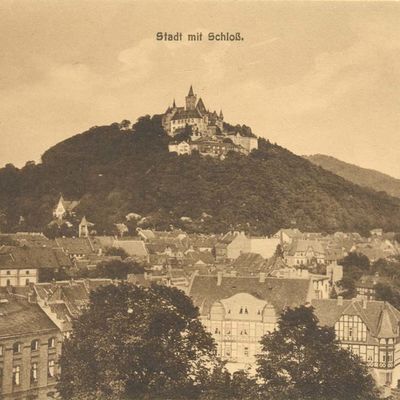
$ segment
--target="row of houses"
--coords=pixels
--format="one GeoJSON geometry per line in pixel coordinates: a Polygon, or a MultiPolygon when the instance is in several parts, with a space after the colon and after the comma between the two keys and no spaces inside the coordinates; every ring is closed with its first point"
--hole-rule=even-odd
{"type": "MultiPolygon", "coordinates": [[[[194,274],[190,277],[185,290],[199,309],[202,323],[215,339],[219,356],[226,361],[231,370],[254,368],[256,354],[260,351],[259,342],[262,336],[276,329],[278,319],[284,308],[302,305],[312,306],[321,324],[335,329],[336,335],[342,346],[350,350],[366,362],[380,386],[395,387],[400,381],[400,312],[386,302],[361,299],[344,300],[340,298],[330,299],[325,295],[321,296],[322,287],[318,287],[318,280],[311,276],[279,278],[260,273],[256,276],[232,276],[221,272],[213,275],[194,274]]],[[[100,286],[114,283],[109,280],[92,279],[86,280],[33,284],[23,288],[7,287],[0,289],[0,366],[2,374],[1,389],[2,398],[15,400],[25,398],[47,399],[55,395],[55,387],[62,340],[70,335],[73,321],[88,301],[90,292],[100,286]]],[[[169,282],[150,275],[132,277],[134,284],[147,285],[155,282],[179,286],[180,282],[171,274],[169,282]]]]}
{"type": "Polygon", "coordinates": [[[382,387],[397,387],[400,383],[400,312],[388,303],[381,301],[371,301],[359,299],[344,300],[340,297],[336,299],[318,298],[311,279],[279,279],[261,275],[257,277],[196,276],[191,284],[189,295],[199,308],[203,324],[212,335],[217,343],[218,353],[227,363],[231,370],[255,368],[255,355],[261,350],[259,342],[262,336],[274,330],[283,308],[308,305],[313,307],[321,325],[332,327],[342,347],[348,349],[361,358],[370,369],[378,385],[382,387]]]}

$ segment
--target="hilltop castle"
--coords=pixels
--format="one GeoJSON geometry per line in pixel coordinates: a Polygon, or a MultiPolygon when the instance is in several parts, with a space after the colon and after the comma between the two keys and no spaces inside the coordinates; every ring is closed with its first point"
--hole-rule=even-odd
{"type": "Polygon", "coordinates": [[[243,134],[239,127],[235,127],[224,123],[224,117],[221,109],[219,114],[215,111],[211,112],[206,108],[202,99],[197,97],[191,85],[189,91],[185,99],[185,107],[177,107],[174,99],[172,106],[169,106],[162,117],[162,124],[164,129],[170,136],[174,137],[180,133],[189,132],[190,138],[179,143],[175,141],[170,143],[169,148],[169,152],[175,152],[179,154],[190,154],[193,150],[197,150],[200,154],[223,157],[230,151],[241,152],[239,153],[247,154],[253,150],[258,148],[258,140],[253,134],[249,133],[243,134]]]}
{"type": "Polygon", "coordinates": [[[197,97],[194,93],[192,86],[190,86],[189,92],[185,99],[185,107],[177,107],[174,99],[172,106],[168,108],[163,116],[162,123],[164,128],[169,135],[173,136],[185,129],[186,125],[191,126],[193,135],[198,136],[211,136],[223,132],[223,116],[222,109],[218,115],[215,111],[211,112],[207,110],[201,97],[197,102],[197,97]]]}

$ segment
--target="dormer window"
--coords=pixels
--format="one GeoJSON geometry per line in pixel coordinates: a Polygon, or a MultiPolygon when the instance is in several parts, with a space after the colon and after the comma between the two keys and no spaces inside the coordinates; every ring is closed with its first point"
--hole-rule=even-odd
{"type": "Polygon", "coordinates": [[[247,313],[248,315],[248,310],[246,306],[244,311],[246,315],[247,313]]]}
{"type": "Polygon", "coordinates": [[[241,306],[239,313],[239,314],[243,314],[243,309],[241,306]]]}

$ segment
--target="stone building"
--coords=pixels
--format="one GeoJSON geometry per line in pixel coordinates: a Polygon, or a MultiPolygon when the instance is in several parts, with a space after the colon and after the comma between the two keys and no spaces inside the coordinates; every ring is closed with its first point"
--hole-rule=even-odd
{"type": "Polygon", "coordinates": [[[45,400],[54,396],[57,376],[59,371],[58,360],[61,353],[61,333],[58,328],[37,304],[31,302],[27,299],[10,294],[3,288],[0,297],[0,398],[4,400],[20,400],[24,399],[35,400],[45,400]]]}

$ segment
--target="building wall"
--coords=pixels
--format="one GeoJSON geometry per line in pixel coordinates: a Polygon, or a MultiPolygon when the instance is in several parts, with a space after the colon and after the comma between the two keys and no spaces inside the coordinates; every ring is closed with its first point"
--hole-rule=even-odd
{"type": "Polygon", "coordinates": [[[4,287],[5,286],[25,286],[30,283],[37,283],[37,276],[38,274],[37,269],[2,269],[0,272],[0,286],[4,287]]]}
{"type": "Polygon", "coordinates": [[[260,351],[260,340],[263,335],[274,330],[276,326],[277,318],[276,312],[272,306],[265,301],[257,298],[247,293],[239,293],[229,298],[216,303],[211,307],[210,316],[201,319],[207,331],[211,333],[217,345],[218,354],[222,359],[240,366],[255,364],[255,357],[260,351]]]}
{"type": "Polygon", "coordinates": [[[9,338],[0,338],[0,346],[2,346],[2,356],[0,356],[0,367],[3,371],[0,389],[1,399],[6,400],[32,399],[43,400],[47,399],[47,393],[51,392],[55,392],[56,378],[58,371],[58,360],[61,353],[61,333],[57,330],[40,334],[34,334],[9,338]],[[20,381],[19,385],[13,384],[13,368],[20,367],[20,381]],[[33,363],[37,363],[37,382],[31,382],[31,367],[33,363]],[[54,377],[49,377],[49,363],[52,359],[55,363],[54,370],[54,377]],[[13,345],[17,342],[21,342],[21,352],[16,354],[13,351],[13,345]],[[39,346],[38,350],[31,350],[31,342],[35,339],[39,339],[39,346]],[[48,340],[53,337],[55,338],[55,348],[48,348],[48,340]]]}

